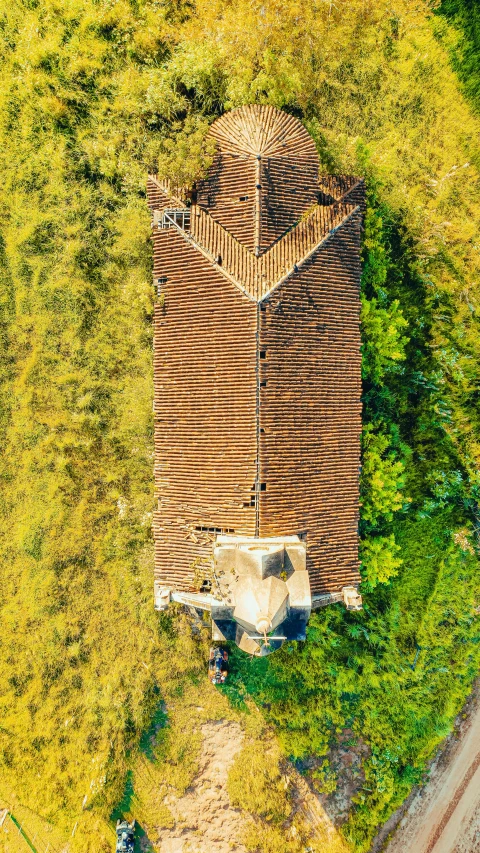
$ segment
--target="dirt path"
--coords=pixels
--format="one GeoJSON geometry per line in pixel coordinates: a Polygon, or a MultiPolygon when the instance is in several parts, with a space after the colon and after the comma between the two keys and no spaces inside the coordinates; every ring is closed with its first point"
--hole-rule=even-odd
{"type": "Polygon", "coordinates": [[[174,829],[162,830],[160,834],[160,853],[248,853],[241,842],[244,831],[244,819],[241,812],[231,806],[227,790],[228,772],[236,755],[242,747],[244,735],[240,725],[234,722],[220,721],[205,723],[201,728],[203,739],[203,746],[199,772],[193,784],[180,799],[173,796],[165,800],[176,821],[174,829]]]}
{"type": "MultiPolygon", "coordinates": [[[[248,853],[243,843],[246,832],[246,821],[250,822],[248,817],[231,805],[227,789],[228,773],[244,742],[244,733],[238,722],[222,720],[205,722],[201,727],[203,741],[199,771],[192,784],[182,797],[171,794],[164,799],[175,821],[173,828],[160,830],[155,847],[161,853],[248,853]]],[[[289,827],[295,815],[300,816],[302,826],[310,836],[308,849],[315,853],[348,853],[348,847],[335,828],[315,794],[311,791],[306,782],[294,768],[289,768],[285,784],[291,785],[293,810],[288,822],[289,827]]]]}
{"type": "MultiPolygon", "coordinates": [[[[457,737],[451,735],[445,747],[432,764],[427,784],[412,797],[392,840],[386,848],[384,853],[480,853],[480,684],[470,699],[467,718],[460,724],[457,737]]],[[[374,845],[371,851],[382,849],[374,845]]]]}

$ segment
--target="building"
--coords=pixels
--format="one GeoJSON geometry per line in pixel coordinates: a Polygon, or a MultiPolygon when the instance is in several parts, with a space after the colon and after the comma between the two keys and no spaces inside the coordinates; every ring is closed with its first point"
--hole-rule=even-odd
{"type": "Polygon", "coordinates": [[[154,515],[156,606],[173,595],[194,604],[201,592],[214,618],[214,636],[234,638],[248,651],[258,652],[260,635],[303,636],[311,607],[343,599],[350,606],[361,606],[356,590],[359,581],[358,534],[361,409],[360,332],[360,244],[364,183],[356,177],[321,177],[315,144],[299,120],[270,106],[245,106],[224,115],[209,129],[217,147],[207,177],[191,190],[189,204],[153,175],[148,179],[148,201],[153,215],[154,281],[157,293],[154,323],[155,486],[159,502],[154,515]],[[254,619],[240,618],[235,602],[248,594],[236,585],[240,577],[250,584],[250,601],[263,599],[254,619]]]}

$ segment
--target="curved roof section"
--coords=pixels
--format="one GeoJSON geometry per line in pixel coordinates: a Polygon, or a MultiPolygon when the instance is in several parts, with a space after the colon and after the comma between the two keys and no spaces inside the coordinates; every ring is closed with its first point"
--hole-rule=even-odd
{"type": "Polygon", "coordinates": [[[311,158],[314,163],[319,164],[318,156],[314,142],[303,125],[298,119],[271,106],[253,105],[240,107],[225,114],[214,122],[208,134],[217,141],[220,152],[231,154],[267,158],[311,158]]]}
{"type": "Polygon", "coordinates": [[[319,160],[314,141],[298,119],[271,106],[252,105],[241,107],[223,115],[212,124],[208,135],[217,142],[217,149],[207,177],[197,185],[197,203],[218,223],[248,249],[258,256],[264,253],[289,230],[296,225],[304,214],[317,202],[319,190],[319,160]]]}

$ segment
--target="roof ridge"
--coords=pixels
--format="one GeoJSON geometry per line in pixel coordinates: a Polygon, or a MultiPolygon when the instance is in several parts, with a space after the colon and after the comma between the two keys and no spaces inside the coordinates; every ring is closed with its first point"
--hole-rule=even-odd
{"type": "Polygon", "coordinates": [[[173,186],[171,180],[167,178],[163,179],[159,179],[157,175],[153,174],[148,174],[148,180],[150,181],[170,200],[174,203],[185,206],[186,203],[184,198],[179,194],[182,190],[186,190],[186,187],[177,187],[173,186]]]}
{"type": "Polygon", "coordinates": [[[271,288],[265,293],[259,301],[263,301],[267,298],[296,271],[302,267],[315,253],[322,245],[336,233],[339,228],[344,226],[356,213],[361,212],[361,208],[360,205],[347,205],[352,208],[330,231],[328,231],[325,235],[316,246],[315,246],[296,264],[297,270],[293,268],[285,275],[273,284],[271,288]]]}
{"type": "Polygon", "coordinates": [[[338,202],[330,208],[317,207],[306,220],[301,221],[278,241],[265,253],[258,258],[202,209],[192,205],[189,232],[172,220],[171,225],[192,245],[248,298],[252,301],[261,302],[294,273],[317,251],[319,247],[360,209],[359,205],[354,205],[338,202]],[[329,210],[331,215],[316,222],[312,219],[321,211],[329,210]],[[200,228],[191,227],[195,222],[200,228]]]}

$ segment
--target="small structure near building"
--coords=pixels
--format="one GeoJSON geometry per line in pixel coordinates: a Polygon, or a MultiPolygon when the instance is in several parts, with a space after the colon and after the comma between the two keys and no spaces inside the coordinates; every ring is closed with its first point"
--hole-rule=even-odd
{"type": "Polygon", "coordinates": [[[245,652],[256,655],[265,654],[280,647],[286,639],[304,639],[312,604],[308,574],[306,570],[306,545],[296,536],[286,537],[276,540],[244,537],[218,536],[214,549],[215,576],[218,583],[217,597],[221,603],[211,604],[213,639],[234,641],[245,652]]]}
{"type": "Polygon", "coordinates": [[[209,130],[217,148],[207,177],[183,194],[150,175],[147,194],[153,217],[154,280],[159,298],[154,310],[155,478],[158,506],[154,516],[156,609],[164,609],[172,599],[211,612],[214,641],[234,640],[244,651],[258,655],[276,649],[287,639],[304,639],[311,608],[342,600],[349,609],[359,609],[358,513],[361,415],[360,332],[360,238],[365,184],[355,177],[319,177],[319,160],[313,141],[299,120],[272,107],[248,106],[223,115],[209,130]]]}
{"type": "Polygon", "coordinates": [[[228,653],[222,648],[217,647],[210,649],[209,663],[208,667],[209,673],[209,678],[212,684],[223,684],[226,680],[228,673],[228,653]]]}
{"type": "Polygon", "coordinates": [[[134,853],[134,847],[135,839],[134,841],[135,829],[135,819],[131,824],[126,820],[122,821],[118,820],[116,826],[116,853],[134,853]]]}

